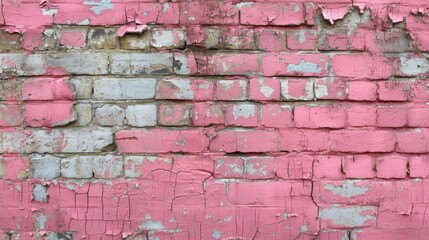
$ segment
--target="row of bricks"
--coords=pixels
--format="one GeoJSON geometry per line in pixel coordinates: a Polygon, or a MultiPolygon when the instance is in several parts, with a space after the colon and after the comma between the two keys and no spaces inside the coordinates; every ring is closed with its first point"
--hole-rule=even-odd
{"type": "Polygon", "coordinates": [[[104,100],[143,100],[148,99],[208,101],[212,100],[223,101],[241,101],[245,100],[260,101],[298,101],[327,100],[374,101],[393,101],[397,102],[406,101],[424,102],[426,96],[425,81],[412,80],[384,81],[348,81],[341,79],[317,78],[319,79],[305,78],[298,79],[290,78],[271,78],[263,77],[247,79],[220,79],[200,78],[168,77],[159,79],[151,78],[102,78],[80,77],[70,79],[60,78],[42,77],[38,78],[30,78],[23,81],[8,81],[0,82],[0,100],[7,101],[21,100],[26,101],[40,101],[85,99],[104,100]],[[70,82],[74,89],[69,86],[70,82]]]}
{"type": "Polygon", "coordinates": [[[87,53],[69,52],[71,53],[58,53],[36,54],[29,55],[12,53],[8,54],[0,54],[0,61],[5,62],[0,69],[0,74],[24,76],[43,75],[49,74],[54,75],[63,75],[67,74],[76,75],[82,74],[89,75],[104,75],[109,73],[123,75],[143,74],[166,75],[174,73],[182,75],[250,75],[316,77],[332,76],[351,79],[387,79],[393,76],[426,76],[429,71],[429,60],[422,55],[414,54],[386,57],[380,55],[360,54],[337,54],[330,56],[326,54],[259,53],[220,53],[198,52],[176,53],[87,53]]]}
{"type": "MultiPolygon", "coordinates": [[[[279,51],[300,50],[311,51],[317,50],[324,51],[343,51],[347,50],[377,52],[394,52],[427,51],[427,44],[429,39],[425,38],[426,31],[412,33],[412,38],[408,31],[402,30],[376,31],[358,28],[351,32],[346,28],[337,28],[333,30],[321,30],[313,29],[287,30],[267,28],[263,29],[250,27],[212,27],[197,26],[186,28],[151,28],[140,34],[127,34],[121,37],[116,36],[117,28],[75,28],[45,29],[42,36],[43,40],[37,50],[86,49],[115,49],[119,48],[132,50],[169,49],[182,49],[186,46],[195,46],[210,49],[217,49],[279,51]]],[[[21,46],[20,34],[10,33],[0,31],[0,34],[3,38],[0,51],[20,50],[21,46]]]]}
{"type": "MultiPolygon", "coordinates": [[[[208,150],[215,152],[255,152],[304,151],[317,152],[324,151],[354,153],[377,152],[391,152],[396,151],[402,153],[426,153],[428,149],[429,130],[425,128],[392,131],[367,129],[357,130],[337,130],[333,131],[298,129],[291,128],[278,131],[274,130],[253,130],[231,129],[216,131],[212,128],[204,129],[200,128],[179,130],[154,128],[142,130],[122,130],[116,132],[116,144],[120,152],[127,153],[155,153],[182,152],[191,153],[204,152],[208,150]]],[[[2,153],[59,153],[100,152],[109,147],[114,141],[113,136],[114,128],[99,128],[87,129],[77,128],[55,129],[48,130],[17,130],[0,132],[0,147],[2,153]]]]}
{"type": "Polygon", "coordinates": [[[266,156],[218,156],[214,154],[206,156],[164,156],[160,157],[152,156],[78,156],[64,158],[49,156],[33,155],[29,157],[22,157],[6,155],[0,158],[0,178],[11,180],[21,180],[29,178],[35,178],[48,180],[62,177],[76,179],[109,179],[122,177],[151,180],[153,171],[164,170],[169,171],[173,174],[178,174],[182,171],[191,171],[196,167],[191,164],[198,166],[194,171],[205,171],[211,174],[216,178],[242,178],[254,180],[261,179],[346,179],[365,179],[369,178],[396,179],[406,178],[408,175],[413,178],[425,178],[429,176],[428,157],[424,156],[386,155],[375,156],[369,155],[338,156],[324,155],[311,156],[307,155],[288,155],[272,157],[266,156]]]}

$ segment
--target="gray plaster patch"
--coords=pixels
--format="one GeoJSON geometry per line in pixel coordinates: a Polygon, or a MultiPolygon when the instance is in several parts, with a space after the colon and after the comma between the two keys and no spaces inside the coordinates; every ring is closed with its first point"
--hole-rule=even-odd
{"type": "Polygon", "coordinates": [[[355,181],[346,181],[341,184],[341,186],[335,187],[332,183],[328,184],[323,188],[330,191],[335,195],[339,195],[343,197],[355,197],[361,195],[365,193],[369,190],[367,187],[358,187],[354,185],[355,181]]]}
{"type": "Polygon", "coordinates": [[[302,58],[299,64],[289,64],[287,68],[287,72],[292,72],[311,73],[320,73],[322,70],[323,69],[316,64],[311,62],[304,61],[302,58]]]}
{"type": "Polygon", "coordinates": [[[336,225],[347,227],[360,227],[364,225],[367,220],[376,220],[375,212],[377,211],[375,207],[371,206],[354,206],[342,207],[333,207],[321,209],[318,216],[322,219],[330,220],[336,225]]]}
{"type": "Polygon", "coordinates": [[[248,105],[243,104],[243,105],[234,106],[233,109],[233,115],[235,120],[236,120],[241,117],[242,117],[246,119],[250,117],[255,117],[256,112],[255,111],[255,105],[246,104],[248,105]]]}
{"type": "Polygon", "coordinates": [[[400,68],[401,72],[407,75],[416,75],[425,73],[429,71],[429,63],[428,59],[424,58],[413,58],[401,57],[400,60],[400,68]]]}
{"type": "Polygon", "coordinates": [[[40,184],[36,183],[33,188],[33,200],[37,202],[47,202],[48,200],[48,191],[47,187],[44,186],[40,184]]]}
{"type": "Polygon", "coordinates": [[[90,8],[96,15],[100,15],[104,10],[113,9],[114,5],[111,2],[111,0],[103,0],[99,1],[84,1],[83,4],[85,5],[89,5],[94,6],[90,8]]]}

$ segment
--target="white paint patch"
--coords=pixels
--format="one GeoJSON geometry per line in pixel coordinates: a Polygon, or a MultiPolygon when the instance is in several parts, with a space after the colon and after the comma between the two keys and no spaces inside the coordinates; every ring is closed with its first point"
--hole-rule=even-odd
{"type": "Polygon", "coordinates": [[[274,89],[264,83],[264,79],[262,78],[261,78],[258,80],[259,82],[262,86],[260,89],[260,91],[264,96],[268,98],[269,96],[270,98],[274,91],[274,89]]]}
{"type": "Polygon", "coordinates": [[[176,97],[179,99],[193,99],[194,97],[194,93],[191,89],[191,84],[189,79],[180,79],[176,80],[165,80],[176,86],[179,90],[179,92],[178,93],[174,93],[175,97],[176,97]]]}
{"type": "Polygon", "coordinates": [[[400,64],[400,68],[403,73],[407,75],[416,75],[425,73],[429,71],[429,63],[428,59],[424,58],[413,58],[401,57],[400,59],[401,63],[400,64]]]}
{"type": "Polygon", "coordinates": [[[320,218],[330,220],[336,225],[348,227],[360,227],[364,225],[367,220],[376,220],[376,216],[371,214],[376,212],[376,208],[372,206],[351,206],[349,207],[332,207],[320,210],[319,215],[320,218]]]}
{"type": "Polygon", "coordinates": [[[44,16],[48,16],[57,14],[58,10],[59,9],[47,9],[41,8],[42,13],[44,16]]]}
{"type": "Polygon", "coordinates": [[[307,40],[306,37],[305,33],[307,32],[304,30],[299,30],[299,31],[295,33],[295,35],[299,43],[302,44],[307,40]]]}
{"type": "Polygon", "coordinates": [[[236,5],[237,9],[241,9],[243,7],[252,7],[254,3],[252,2],[241,2],[237,4],[236,5]]]}
{"type": "Polygon", "coordinates": [[[161,230],[165,229],[165,227],[161,222],[157,221],[150,221],[143,223],[140,225],[140,229],[149,230],[161,230]]]}
{"type": "Polygon", "coordinates": [[[220,239],[222,233],[220,231],[216,230],[215,229],[212,235],[213,238],[216,239],[220,239]]]}
{"type": "Polygon", "coordinates": [[[322,70],[323,69],[316,64],[311,62],[304,61],[302,58],[299,64],[289,64],[287,68],[287,72],[292,72],[311,73],[320,73],[322,70]]]}
{"type": "Polygon", "coordinates": [[[234,119],[236,120],[241,117],[245,118],[246,119],[250,117],[254,117],[256,116],[255,105],[250,105],[250,104],[248,105],[243,105],[235,106],[233,107],[233,111],[234,119]]]}
{"type": "Polygon", "coordinates": [[[113,9],[114,5],[111,2],[111,0],[102,0],[98,2],[96,1],[84,1],[83,4],[85,5],[89,5],[94,6],[90,8],[97,16],[101,14],[104,11],[109,9],[113,9]]]}
{"type": "Polygon", "coordinates": [[[354,185],[355,181],[346,181],[341,184],[341,185],[337,187],[332,184],[328,184],[323,188],[330,191],[335,195],[339,195],[343,197],[355,197],[361,195],[365,193],[369,190],[367,187],[358,187],[354,185]]]}

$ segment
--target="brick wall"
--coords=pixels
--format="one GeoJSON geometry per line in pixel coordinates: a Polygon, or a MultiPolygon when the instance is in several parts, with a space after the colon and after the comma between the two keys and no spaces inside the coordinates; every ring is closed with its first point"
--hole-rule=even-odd
{"type": "Polygon", "coordinates": [[[429,171],[429,58],[429,4],[423,0],[366,0],[262,1],[247,2],[214,0],[198,1],[172,0],[116,1],[2,0],[0,15],[0,239],[176,239],[254,239],[389,240],[428,239],[429,171]]]}

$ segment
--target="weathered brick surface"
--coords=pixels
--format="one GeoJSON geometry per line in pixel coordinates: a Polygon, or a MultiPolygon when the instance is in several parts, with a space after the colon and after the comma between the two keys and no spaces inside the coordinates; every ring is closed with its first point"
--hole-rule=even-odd
{"type": "Polygon", "coordinates": [[[25,239],[159,239],[264,239],[419,240],[428,239],[429,169],[429,67],[428,2],[424,0],[311,0],[283,1],[191,0],[53,1],[3,0],[0,14],[0,240],[25,239]]]}

